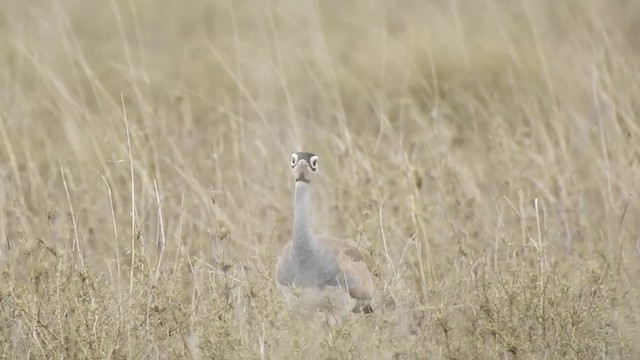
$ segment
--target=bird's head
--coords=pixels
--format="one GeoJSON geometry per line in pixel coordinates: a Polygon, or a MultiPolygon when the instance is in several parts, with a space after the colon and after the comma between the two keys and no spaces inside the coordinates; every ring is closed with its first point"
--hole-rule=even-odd
{"type": "Polygon", "coordinates": [[[292,170],[293,175],[296,181],[302,181],[308,183],[310,182],[313,175],[318,169],[318,156],[312,153],[306,152],[296,152],[291,155],[291,161],[290,163],[292,170]]]}

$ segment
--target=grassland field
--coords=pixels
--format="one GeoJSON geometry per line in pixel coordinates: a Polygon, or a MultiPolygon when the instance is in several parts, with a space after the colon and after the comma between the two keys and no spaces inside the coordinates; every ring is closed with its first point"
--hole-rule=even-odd
{"type": "Polygon", "coordinates": [[[305,1],[299,0],[93,0],[3,0],[0,4],[0,358],[17,359],[640,359],[640,145],[640,2],[619,0],[402,0],[305,1]],[[335,329],[301,321],[288,312],[273,282],[277,254],[291,236],[293,183],[288,162],[292,151],[313,151],[320,157],[320,171],[313,183],[314,230],[349,239],[373,257],[375,274],[374,315],[352,316],[335,329]]]}

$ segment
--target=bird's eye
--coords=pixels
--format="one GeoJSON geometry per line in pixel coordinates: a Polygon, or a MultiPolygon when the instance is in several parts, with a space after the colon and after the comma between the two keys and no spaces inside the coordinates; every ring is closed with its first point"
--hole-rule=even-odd
{"type": "Polygon", "coordinates": [[[318,168],[318,156],[312,156],[310,160],[310,165],[313,171],[316,171],[318,168]]]}
{"type": "Polygon", "coordinates": [[[295,153],[291,155],[291,165],[293,168],[296,164],[298,160],[298,158],[297,153],[296,155],[295,153]]]}

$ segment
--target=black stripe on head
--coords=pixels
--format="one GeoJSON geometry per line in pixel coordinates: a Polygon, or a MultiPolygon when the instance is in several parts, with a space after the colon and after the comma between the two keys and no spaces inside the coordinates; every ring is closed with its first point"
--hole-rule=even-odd
{"type": "Polygon", "coordinates": [[[298,155],[298,160],[303,159],[310,163],[310,161],[311,157],[316,156],[316,154],[308,152],[296,152],[297,157],[298,155]]]}

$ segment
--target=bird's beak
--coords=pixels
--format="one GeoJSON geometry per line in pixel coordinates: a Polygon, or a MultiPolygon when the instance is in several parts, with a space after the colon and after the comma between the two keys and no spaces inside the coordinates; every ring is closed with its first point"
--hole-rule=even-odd
{"type": "Polygon", "coordinates": [[[297,165],[298,166],[302,166],[310,169],[310,164],[305,160],[300,160],[297,165]]]}
{"type": "Polygon", "coordinates": [[[311,168],[309,164],[306,160],[300,160],[298,163],[294,168],[294,174],[297,182],[298,181],[303,181],[307,182],[310,180],[305,177],[305,172],[307,172],[311,171],[311,168]]]}

